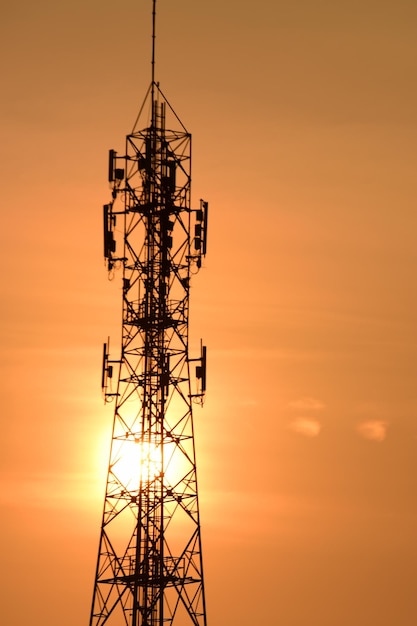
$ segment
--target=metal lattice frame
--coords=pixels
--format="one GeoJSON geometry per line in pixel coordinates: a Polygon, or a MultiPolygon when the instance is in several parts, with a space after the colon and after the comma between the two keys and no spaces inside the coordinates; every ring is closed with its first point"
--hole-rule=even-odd
{"type": "Polygon", "coordinates": [[[111,449],[90,626],[163,626],[206,626],[206,622],[192,405],[193,400],[202,401],[205,385],[205,348],[196,368],[200,387],[193,395],[190,384],[190,361],[188,353],[188,326],[190,277],[201,265],[201,255],[205,252],[207,203],[202,202],[198,210],[192,210],[190,202],[191,175],[191,137],[182,126],[180,132],[165,129],[166,110],[172,111],[155,83],[151,85],[151,125],[127,136],[125,157],[119,157],[111,150],[109,178],[112,184],[112,203],[105,206],[105,252],[110,273],[120,265],[123,271],[123,311],[121,357],[116,361],[109,360],[108,345],[104,348],[103,381],[106,399],[115,403],[111,449]],[[118,254],[117,232],[123,219],[123,254],[118,254]],[[117,385],[111,390],[113,368],[118,371],[117,385]]]}

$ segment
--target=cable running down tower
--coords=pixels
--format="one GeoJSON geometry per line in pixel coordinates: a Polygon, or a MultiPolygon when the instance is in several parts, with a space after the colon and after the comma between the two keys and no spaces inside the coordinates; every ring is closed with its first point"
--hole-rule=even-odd
{"type": "Polygon", "coordinates": [[[125,155],[121,156],[110,149],[108,177],[112,192],[111,203],[104,205],[104,253],[109,273],[122,270],[122,334],[120,359],[111,359],[109,343],[104,343],[102,385],[106,402],[114,402],[113,429],[90,622],[90,626],[206,626],[206,619],[192,403],[202,404],[206,386],[206,348],[201,344],[201,354],[195,359],[189,358],[188,343],[190,279],[200,268],[207,248],[208,203],[201,200],[197,209],[191,208],[191,137],[155,82],[155,4],[153,0],[152,80],[133,132],[126,137],[125,155]],[[142,113],[148,105],[151,120],[139,131],[142,113]],[[191,367],[195,365],[196,383],[191,386],[191,367]]]}

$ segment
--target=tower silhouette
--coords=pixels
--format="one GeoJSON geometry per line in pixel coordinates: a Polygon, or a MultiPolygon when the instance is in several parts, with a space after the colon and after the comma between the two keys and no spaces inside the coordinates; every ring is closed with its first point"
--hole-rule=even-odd
{"type": "Polygon", "coordinates": [[[108,178],[111,186],[111,201],[104,206],[104,253],[109,273],[122,272],[122,331],[120,357],[111,359],[109,342],[104,343],[102,385],[106,401],[114,403],[113,427],[90,622],[90,626],[206,626],[206,617],[192,403],[202,404],[206,386],[206,348],[202,345],[198,358],[189,358],[189,305],[191,276],[199,270],[206,252],[208,204],[201,200],[197,208],[191,207],[191,137],[163,94],[155,78],[155,4],[153,0],[152,63],[152,80],[133,130],[126,138],[125,154],[121,156],[110,149],[108,178]],[[145,109],[149,117],[140,130],[145,109]]]}

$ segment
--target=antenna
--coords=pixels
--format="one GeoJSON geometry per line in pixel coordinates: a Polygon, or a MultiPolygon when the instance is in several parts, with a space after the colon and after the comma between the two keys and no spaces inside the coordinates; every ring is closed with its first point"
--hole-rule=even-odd
{"type": "Polygon", "coordinates": [[[155,89],[155,51],[156,29],[156,0],[153,0],[152,17],[152,47],[151,70],[151,95],[152,113],[151,126],[154,126],[154,111],[155,89]]]}
{"type": "Polygon", "coordinates": [[[153,0],[152,22],[152,58],[151,62],[152,66],[152,83],[154,83],[155,77],[155,72],[154,74],[155,66],[155,50],[156,28],[156,0],[153,0]]]}

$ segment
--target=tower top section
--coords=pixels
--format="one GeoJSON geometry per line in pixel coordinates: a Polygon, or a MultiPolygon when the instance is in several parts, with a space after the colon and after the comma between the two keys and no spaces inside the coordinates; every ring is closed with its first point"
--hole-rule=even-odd
{"type": "Polygon", "coordinates": [[[145,127],[154,128],[158,125],[157,113],[161,108],[161,102],[167,116],[168,129],[170,125],[169,117],[172,116],[176,119],[175,125],[179,123],[183,132],[188,133],[187,129],[162,91],[159,83],[156,79],[156,0],[152,0],[152,39],[151,62],[151,82],[137,116],[131,134],[134,134],[145,127]]]}

